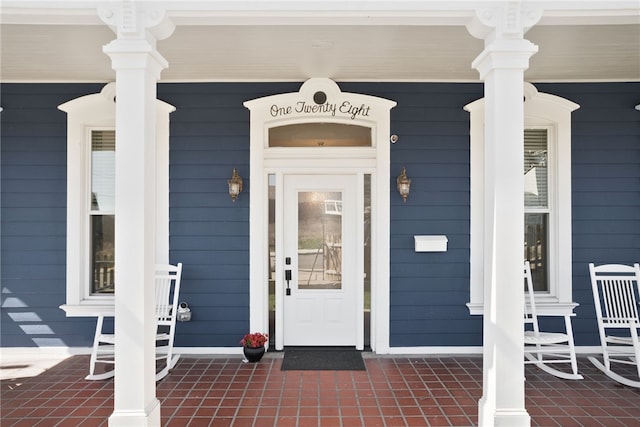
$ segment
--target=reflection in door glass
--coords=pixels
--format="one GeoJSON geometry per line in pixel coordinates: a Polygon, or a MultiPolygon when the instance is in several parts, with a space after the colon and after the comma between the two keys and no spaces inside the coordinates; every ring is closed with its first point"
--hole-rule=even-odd
{"type": "Polygon", "coordinates": [[[298,192],[298,290],[315,289],[342,289],[342,194],[338,192],[298,192]]]}

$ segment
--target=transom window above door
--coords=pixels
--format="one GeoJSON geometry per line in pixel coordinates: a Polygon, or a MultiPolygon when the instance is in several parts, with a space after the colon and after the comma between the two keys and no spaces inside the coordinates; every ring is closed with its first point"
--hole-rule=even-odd
{"type": "Polygon", "coordinates": [[[354,125],[335,123],[302,123],[269,128],[269,147],[372,147],[372,137],[371,128],[354,125]]]}

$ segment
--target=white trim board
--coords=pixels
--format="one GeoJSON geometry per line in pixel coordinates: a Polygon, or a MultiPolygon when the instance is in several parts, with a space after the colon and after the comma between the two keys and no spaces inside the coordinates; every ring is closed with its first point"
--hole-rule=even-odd
{"type": "MultiPolygon", "coordinates": [[[[371,315],[370,346],[376,353],[386,354],[389,347],[389,297],[390,159],[390,110],[396,105],[394,101],[362,94],[342,92],[335,82],[326,78],[312,78],[302,84],[299,91],[274,95],[247,101],[243,105],[250,110],[250,177],[252,190],[249,195],[250,233],[250,330],[268,330],[268,292],[264,279],[269,276],[268,253],[268,175],[272,174],[276,182],[275,188],[276,212],[282,208],[280,194],[284,173],[321,173],[358,174],[361,181],[363,174],[371,174],[372,209],[371,220],[372,250],[371,315]],[[295,147],[268,147],[269,129],[280,125],[329,122],[363,126],[371,129],[372,143],[370,147],[307,148],[295,147]],[[315,99],[315,95],[323,95],[322,103],[315,99]]],[[[279,234],[277,230],[276,234],[275,279],[276,289],[284,289],[284,262],[279,234]]],[[[282,323],[280,293],[276,293],[276,331],[282,323]]],[[[276,213],[276,230],[282,229],[281,220],[276,213]]],[[[275,344],[278,349],[284,345],[277,339],[275,344]]],[[[363,344],[363,330],[359,339],[363,344]]]]}

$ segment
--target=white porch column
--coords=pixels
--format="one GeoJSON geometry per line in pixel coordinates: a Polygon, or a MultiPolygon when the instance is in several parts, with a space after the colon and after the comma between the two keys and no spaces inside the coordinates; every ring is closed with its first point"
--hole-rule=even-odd
{"type": "Polygon", "coordinates": [[[167,61],[156,51],[155,40],[170,36],[174,26],[166,20],[163,11],[143,9],[135,2],[122,2],[113,8],[100,10],[99,14],[104,21],[117,30],[117,39],[104,47],[104,52],[110,56],[116,75],[116,138],[115,263],[117,270],[115,278],[115,377],[114,411],[109,420],[109,426],[160,426],[160,405],[155,393],[155,345],[156,323],[154,318],[155,298],[154,280],[156,217],[156,86],[161,70],[167,67],[167,61]]]}
{"type": "Polygon", "coordinates": [[[520,2],[511,2],[476,11],[476,18],[468,27],[471,34],[485,40],[485,49],[472,64],[485,82],[484,215],[485,248],[484,253],[483,396],[479,403],[479,426],[530,426],[530,418],[525,408],[523,317],[524,288],[523,283],[524,220],[523,135],[524,131],[523,78],[530,57],[537,51],[537,47],[523,38],[525,29],[539,20],[540,13],[522,8],[520,2]]]}

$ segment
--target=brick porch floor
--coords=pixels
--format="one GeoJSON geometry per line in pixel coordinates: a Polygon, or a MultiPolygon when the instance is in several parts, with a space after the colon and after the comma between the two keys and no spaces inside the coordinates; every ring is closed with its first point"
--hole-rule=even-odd
{"type": "MultiPolygon", "coordinates": [[[[161,401],[162,426],[227,426],[241,427],[331,426],[477,426],[477,403],[482,393],[482,360],[480,356],[380,356],[365,354],[366,371],[281,371],[282,353],[268,353],[258,364],[241,363],[241,356],[182,357],[174,371],[157,385],[157,397],[161,401]]],[[[20,426],[107,426],[107,420],[113,409],[113,380],[87,381],[88,356],[73,356],[41,374],[30,378],[1,381],[0,422],[1,427],[20,426]]],[[[578,367],[586,379],[579,381],[559,380],[531,366],[526,367],[526,405],[534,426],[640,426],[640,390],[616,385],[581,356],[578,367]]]]}

